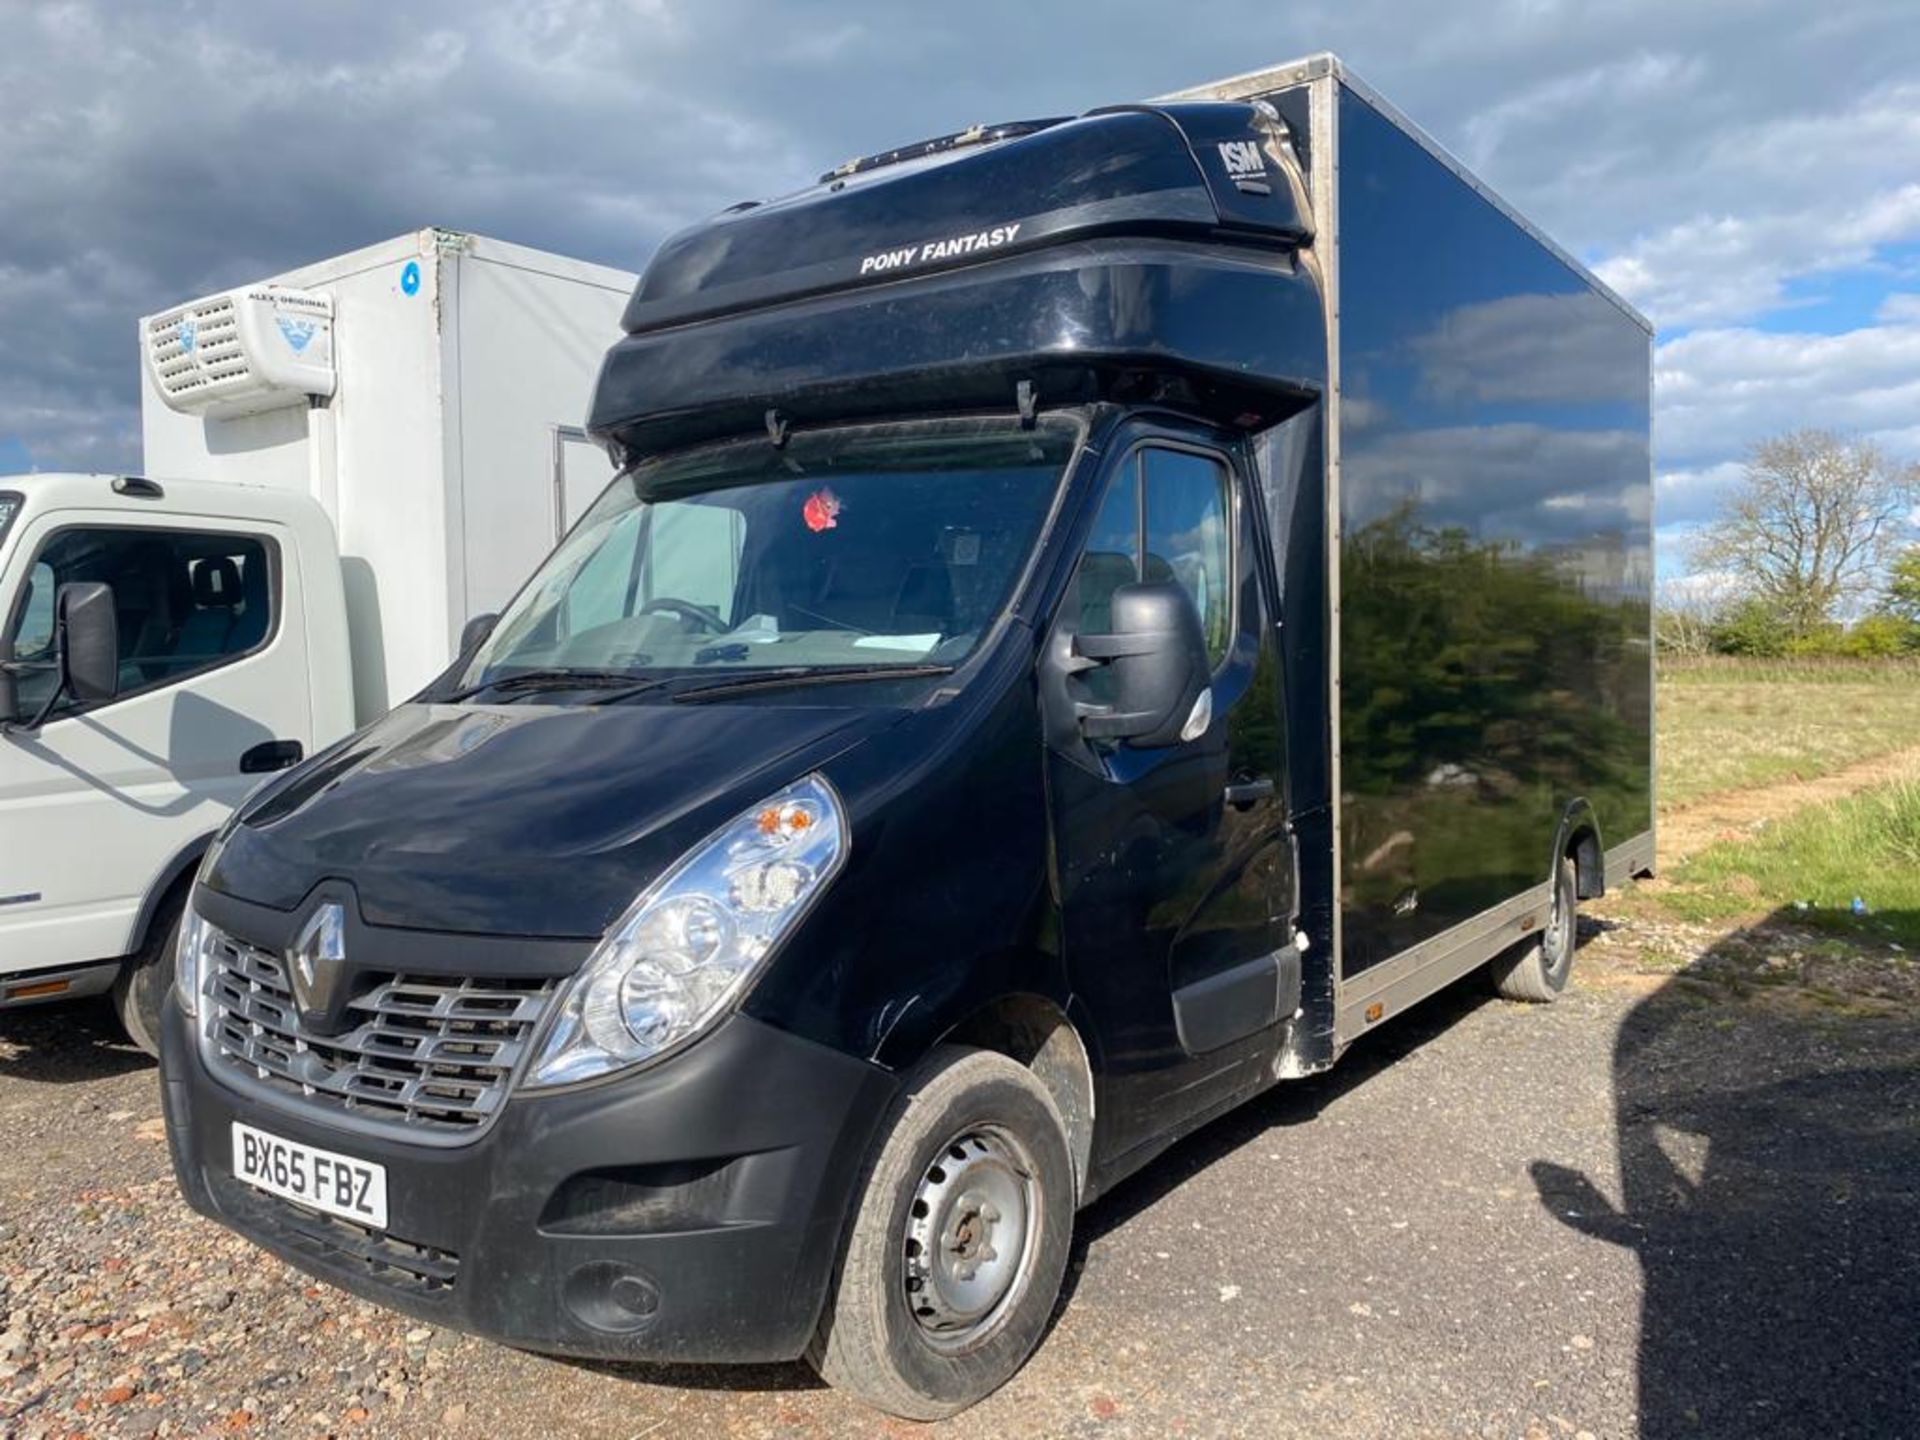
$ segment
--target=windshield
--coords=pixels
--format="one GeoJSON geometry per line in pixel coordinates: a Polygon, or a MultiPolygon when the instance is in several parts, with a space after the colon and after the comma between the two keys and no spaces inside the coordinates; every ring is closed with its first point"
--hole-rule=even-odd
{"type": "Polygon", "coordinates": [[[904,423],[795,434],[782,449],[765,440],[716,446],[644,463],[613,481],[501,618],[460,679],[469,690],[535,671],[634,676],[951,665],[965,657],[1004,609],[1036,543],[1080,431],[1073,421],[1055,417],[1028,429],[997,419],[904,423]]]}

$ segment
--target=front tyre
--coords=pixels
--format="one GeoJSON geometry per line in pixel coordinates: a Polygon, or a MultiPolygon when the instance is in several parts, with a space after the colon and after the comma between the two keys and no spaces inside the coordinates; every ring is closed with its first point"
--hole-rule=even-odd
{"type": "Polygon", "coordinates": [[[112,999],[123,1027],[137,1048],[158,1060],[162,1012],[166,997],[174,982],[176,944],[183,907],[182,896],[169,900],[148,926],[147,940],[139,952],[125,960],[112,988],[112,999]]]}
{"type": "Polygon", "coordinates": [[[1067,1265],[1074,1209],[1074,1176],[1063,1124],[1047,1092],[1023,1065],[997,1053],[943,1045],[909,1075],[883,1126],[881,1140],[867,1166],[853,1221],[809,1360],[824,1379],[875,1407],[915,1421],[944,1418],[980,1400],[1008,1380],[1026,1360],[1046,1329],[1067,1265]]]}

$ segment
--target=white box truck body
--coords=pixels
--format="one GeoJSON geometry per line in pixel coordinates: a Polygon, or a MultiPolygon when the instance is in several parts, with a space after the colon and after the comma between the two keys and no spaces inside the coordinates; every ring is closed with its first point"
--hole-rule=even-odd
{"type": "Polygon", "coordinates": [[[593,377],[635,280],[631,274],[484,238],[429,229],[144,317],[139,324],[145,478],[46,474],[0,479],[0,940],[0,1007],[104,991],[135,968],[121,963],[165,942],[178,896],[209,838],[258,777],[327,745],[416,691],[449,662],[466,618],[500,606],[612,474],[608,458],[580,429],[593,377]],[[57,693],[66,585],[106,585],[117,620],[118,673],[110,697],[57,693]]]}

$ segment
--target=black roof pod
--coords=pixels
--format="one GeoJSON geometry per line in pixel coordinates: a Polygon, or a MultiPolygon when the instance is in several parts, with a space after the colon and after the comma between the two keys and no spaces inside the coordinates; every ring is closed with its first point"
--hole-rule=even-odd
{"type": "Polygon", "coordinates": [[[713,315],[879,282],[1099,234],[1185,233],[1200,239],[1226,227],[1290,247],[1308,239],[1309,225],[1290,188],[1273,175],[1264,195],[1236,185],[1264,160],[1235,146],[1271,149],[1277,118],[1238,101],[1116,107],[1009,136],[932,149],[925,164],[906,165],[885,155],[854,163],[853,173],[750,208],[737,207],[667,239],[649,264],[622,319],[630,335],[713,315]]]}
{"type": "Polygon", "coordinates": [[[1039,405],[1109,396],[1147,371],[1205,373],[1232,415],[1273,416],[1275,391],[1296,406],[1324,375],[1324,324],[1314,283],[1295,260],[1312,238],[1297,160],[1283,125],[1270,108],[1235,101],[1108,109],[997,139],[985,136],[881,161],[783,198],[723,213],[666,241],[642,277],[622,321],[628,336],[608,353],[593,402],[589,428],[633,456],[719,434],[761,430],[770,407],[794,423],[911,408],[1012,407],[1018,378],[1033,380],[1039,405]],[[1268,401],[1250,405],[1246,393],[1265,390],[1268,401]]]}
{"type": "Polygon", "coordinates": [[[1073,117],[1056,116],[992,125],[976,125],[964,130],[850,160],[818,177],[818,184],[828,184],[879,168],[925,158],[967,146],[986,144],[1018,137],[1065,122],[1073,117]]]}

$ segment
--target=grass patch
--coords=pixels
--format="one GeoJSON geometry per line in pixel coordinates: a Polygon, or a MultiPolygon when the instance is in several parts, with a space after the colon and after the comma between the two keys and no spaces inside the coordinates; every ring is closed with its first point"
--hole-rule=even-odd
{"type": "Polygon", "coordinates": [[[1920,781],[1903,781],[1831,804],[1803,810],[1749,840],[1713,845],[1679,866],[1670,876],[1671,885],[1660,894],[1661,904],[1683,918],[1706,921],[1740,918],[1762,910],[1786,912],[1799,923],[1857,941],[1892,941],[1920,947],[1920,781]],[[1849,912],[1854,896],[1863,898],[1872,912],[1861,918],[1849,912]],[[1798,912],[1795,902],[1805,902],[1809,908],[1798,912]]]}
{"type": "Polygon", "coordinates": [[[1706,656],[1702,657],[1663,657],[1659,662],[1658,680],[1662,685],[1765,684],[1808,684],[1912,686],[1920,683],[1920,658],[1880,659],[1869,660],[1840,658],[1754,659],[1734,656],[1706,656]]]}
{"type": "Polygon", "coordinates": [[[1659,680],[1660,799],[1663,806],[1680,806],[1712,794],[1819,776],[1890,751],[1920,744],[1920,667],[1907,662],[1814,661],[1753,661],[1721,657],[1662,664],[1659,680]]]}

